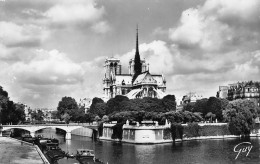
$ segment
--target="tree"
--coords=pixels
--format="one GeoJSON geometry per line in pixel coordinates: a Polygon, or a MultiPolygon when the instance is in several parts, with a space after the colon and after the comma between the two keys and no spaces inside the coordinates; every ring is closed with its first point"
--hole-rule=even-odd
{"type": "Polygon", "coordinates": [[[84,122],[89,122],[89,123],[93,121],[94,121],[95,115],[91,113],[87,112],[84,116],[84,122]]]}
{"type": "Polygon", "coordinates": [[[205,117],[205,118],[210,120],[210,122],[214,121],[212,120],[215,119],[216,115],[211,112],[210,112],[206,114],[205,117]]]}
{"type": "Polygon", "coordinates": [[[1,113],[1,120],[3,124],[7,124],[9,123],[14,124],[18,124],[20,122],[24,121],[25,119],[24,106],[21,106],[21,104],[16,104],[12,101],[7,101],[6,107],[4,108],[2,108],[1,113]]]}
{"type": "Polygon", "coordinates": [[[69,123],[71,117],[68,113],[64,113],[61,117],[61,119],[65,121],[66,124],[70,124],[69,123]]]}
{"type": "Polygon", "coordinates": [[[36,110],[34,110],[31,114],[32,119],[38,121],[43,121],[44,117],[44,115],[42,111],[43,110],[38,109],[36,110]]]}
{"type": "Polygon", "coordinates": [[[5,117],[2,115],[2,111],[6,109],[7,109],[7,104],[9,100],[8,96],[8,92],[4,90],[3,89],[0,85],[0,123],[3,122],[2,117],[5,117]]]}
{"type": "Polygon", "coordinates": [[[119,123],[125,123],[127,119],[128,120],[130,121],[137,120],[135,117],[139,117],[138,116],[137,112],[128,111],[124,111],[122,112],[114,113],[114,114],[110,116],[110,120],[113,121],[117,121],[119,123]]]}
{"type": "Polygon", "coordinates": [[[198,112],[202,113],[203,118],[208,112],[207,107],[207,103],[208,99],[206,98],[196,101],[196,103],[194,105],[193,111],[191,112],[198,112]]]}
{"type": "Polygon", "coordinates": [[[102,119],[98,116],[97,116],[93,119],[97,122],[101,120],[102,119]]]}
{"type": "Polygon", "coordinates": [[[58,119],[59,118],[58,113],[58,111],[56,110],[54,111],[52,111],[51,114],[51,118],[54,119],[58,119]]]}
{"type": "Polygon", "coordinates": [[[96,103],[96,104],[92,106],[92,108],[88,111],[91,113],[95,115],[97,115],[101,117],[106,114],[106,106],[107,108],[106,103],[96,103]]]}
{"type": "Polygon", "coordinates": [[[69,115],[71,116],[70,120],[76,122],[84,122],[85,109],[83,108],[76,108],[78,109],[74,109],[72,113],[69,115]]]}
{"type": "Polygon", "coordinates": [[[175,95],[166,95],[164,98],[163,96],[162,103],[166,111],[176,111],[176,100],[175,95]]]}
{"type": "Polygon", "coordinates": [[[62,115],[63,116],[66,113],[71,116],[72,116],[72,113],[76,111],[78,109],[78,105],[74,98],[68,97],[63,97],[61,101],[60,100],[57,108],[59,117],[60,119],[62,115]]]}
{"type": "Polygon", "coordinates": [[[227,121],[229,124],[229,129],[232,134],[239,135],[249,135],[251,130],[254,128],[254,119],[256,118],[257,114],[257,107],[254,102],[253,102],[249,100],[236,99],[238,100],[231,101],[223,112],[223,116],[226,122],[227,121]]]}
{"type": "Polygon", "coordinates": [[[104,101],[100,98],[95,97],[94,99],[93,97],[92,103],[89,110],[90,113],[94,113],[95,111],[95,105],[98,103],[104,103],[104,101]]]}
{"type": "Polygon", "coordinates": [[[224,99],[222,99],[214,97],[210,97],[208,100],[207,105],[207,110],[208,114],[210,112],[213,114],[215,114],[215,116],[218,120],[222,121],[223,119],[222,111],[225,109],[228,104],[228,100],[224,99]]]}
{"type": "Polygon", "coordinates": [[[106,115],[105,114],[102,118],[103,123],[104,122],[108,122],[109,121],[109,117],[106,115]]]}
{"type": "Polygon", "coordinates": [[[9,100],[8,93],[7,91],[3,90],[3,89],[0,85],[0,123],[5,124],[9,123],[16,124],[25,120],[25,116],[24,109],[25,106],[22,104],[17,104],[12,101],[9,100]]]}
{"type": "Polygon", "coordinates": [[[115,112],[123,111],[121,104],[125,101],[129,101],[129,100],[126,96],[118,95],[116,96],[114,97],[116,98],[111,98],[111,99],[107,101],[107,106],[106,113],[107,115],[111,114],[115,112]]]}
{"type": "Polygon", "coordinates": [[[194,110],[195,102],[189,102],[191,103],[184,104],[183,107],[183,111],[187,111],[194,112],[194,110]]]}

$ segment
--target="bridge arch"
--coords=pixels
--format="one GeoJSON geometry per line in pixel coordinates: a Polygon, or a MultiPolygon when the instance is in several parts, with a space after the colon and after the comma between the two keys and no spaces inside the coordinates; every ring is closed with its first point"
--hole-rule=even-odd
{"type": "Polygon", "coordinates": [[[25,127],[4,127],[0,133],[0,136],[2,136],[2,132],[5,131],[13,129],[17,129],[24,130],[24,131],[29,132],[30,135],[33,136],[35,135],[35,133],[29,129],[25,127]]]}
{"type": "MultiPolygon", "coordinates": [[[[86,125],[82,125],[74,124],[76,125],[66,124],[40,124],[42,125],[36,124],[38,125],[3,125],[2,127],[2,131],[8,130],[11,129],[22,129],[30,132],[31,136],[35,136],[35,132],[42,129],[53,128],[61,129],[62,130],[66,132],[66,139],[71,139],[71,132],[74,130],[81,128],[86,128],[93,130],[95,130],[95,126],[97,125],[86,125]]],[[[1,132],[0,135],[2,134],[1,132]]]]}

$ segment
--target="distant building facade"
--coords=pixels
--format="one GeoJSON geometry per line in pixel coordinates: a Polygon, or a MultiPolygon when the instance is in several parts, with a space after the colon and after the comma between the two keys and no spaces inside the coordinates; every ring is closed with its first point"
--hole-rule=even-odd
{"type": "Polygon", "coordinates": [[[187,93],[187,94],[183,96],[181,104],[186,104],[192,102],[197,102],[195,101],[199,100],[203,98],[203,96],[198,94],[195,92],[191,92],[187,93]]]}
{"type": "Polygon", "coordinates": [[[89,110],[92,103],[92,99],[88,98],[82,98],[84,99],[80,99],[79,104],[78,104],[80,108],[84,108],[85,113],[87,113],[88,109],[89,110]]]}
{"type": "Polygon", "coordinates": [[[239,82],[232,84],[227,85],[229,86],[222,86],[220,87],[218,92],[217,93],[217,97],[224,98],[225,98],[231,101],[237,99],[247,99],[252,101],[258,106],[259,106],[260,100],[260,82],[256,82],[250,81],[248,82],[239,82]]]}
{"type": "MultiPolygon", "coordinates": [[[[113,98],[117,95],[122,95],[126,96],[131,99],[138,98],[149,97],[153,97],[162,98],[165,96],[166,86],[166,81],[165,77],[161,74],[157,75],[153,74],[150,74],[149,69],[149,64],[146,63],[145,59],[140,60],[141,64],[141,73],[134,79],[133,79],[135,72],[135,60],[130,58],[128,69],[129,69],[128,73],[124,74],[122,73],[122,69],[121,64],[119,59],[113,57],[105,59],[105,64],[104,66],[105,70],[105,74],[103,80],[103,91],[104,99],[108,99],[113,98]]],[[[136,55],[139,55],[138,40],[138,31],[137,29],[136,42],[136,55]]]]}
{"type": "Polygon", "coordinates": [[[53,121],[52,114],[55,110],[56,112],[56,109],[42,108],[40,109],[34,109],[37,110],[41,110],[43,113],[43,121],[53,121]]]}
{"type": "Polygon", "coordinates": [[[219,95],[216,97],[223,98],[227,98],[228,96],[228,91],[229,87],[227,86],[219,86],[219,90],[217,94],[219,95]]]}

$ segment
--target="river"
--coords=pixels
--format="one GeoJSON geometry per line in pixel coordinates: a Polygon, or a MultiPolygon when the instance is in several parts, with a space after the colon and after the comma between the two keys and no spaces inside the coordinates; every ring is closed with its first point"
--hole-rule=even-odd
{"type": "MultiPolygon", "coordinates": [[[[183,163],[196,164],[204,164],[212,163],[210,164],[241,163],[260,163],[260,151],[259,146],[260,142],[260,138],[253,137],[249,139],[220,139],[208,140],[186,141],[179,143],[174,144],[170,143],[166,144],[144,145],[139,145],[124,143],[120,143],[108,141],[92,141],[92,139],[88,137],[84,137],[80,136],[72,135],[72,140],[65,140],[63,135],[56,133],[55,129],[46,129],[37,134],[42,134],[46,137],[53,137],[59,139],[61,149],[67,152],[68,151],[71,153],[76,153],[76,149],[83,148],[94,149],[97,157],[103,161],[110,164],[179,164],[183,163]],[[241,152],[238,156],[235,160],[240,148],[244,147],[249,147],[253,145],[252,149],[242,149],[246,152],[241,152]],[[237,146],[234,153],[234,147],[243,142],[249,142],[237,146]],[[247,158],[246,156],[247,152],[248,154],[247,158]]],[[[63,159],[59,160],[59,164],[71,164],[77,162],[72,160],[63,159]]]]}

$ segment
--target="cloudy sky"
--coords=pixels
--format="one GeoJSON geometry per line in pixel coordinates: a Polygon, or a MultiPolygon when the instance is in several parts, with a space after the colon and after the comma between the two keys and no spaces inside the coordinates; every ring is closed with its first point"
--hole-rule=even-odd
{"type": "Polygon", "coordinates": [[[219,86],[239,81],[251,80],[255,81],[260,80],[260,45],[260,0],[254,0],[155,0],[134,0],[128,1],[113,0],[0,0],[0,85],[9,92],[10,98],[16,102],[22,102],[34,108],[40,107],[56,108],[60,99],[64,96],[71,96],[78,100],[82,98],[102,97],[102,78],[104,74],[103,66],[105,58],[113,56],[120,58],[124,66],[123,72],[127,73],[127,62],[134,56],[136,24],[139,26],[139,38],[141,58],[145,58],[150,64],[150,73],[163,73],[167,80],[167,93],[181,97],[186,93],[193,91],[206,97],[215,96],[219,86]]]}

